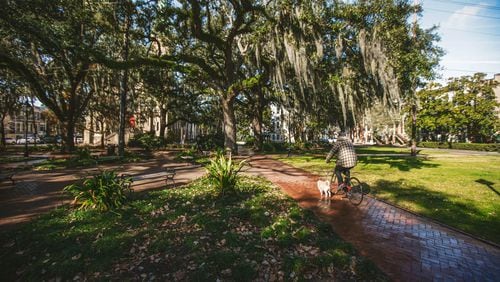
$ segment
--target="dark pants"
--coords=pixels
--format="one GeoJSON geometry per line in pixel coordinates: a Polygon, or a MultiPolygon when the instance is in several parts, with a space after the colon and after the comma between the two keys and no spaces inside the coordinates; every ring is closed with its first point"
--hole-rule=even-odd
{"type": "Polygon", "coordinates": [[[342,174],[343,173],[348,177],[346,178],[350,178],[350,169],[353,167],[347,168],[337,165],[334,170],[335,173],[338,179],[338,183],[340,184],[343,183],[343,179],[342,174]]]}

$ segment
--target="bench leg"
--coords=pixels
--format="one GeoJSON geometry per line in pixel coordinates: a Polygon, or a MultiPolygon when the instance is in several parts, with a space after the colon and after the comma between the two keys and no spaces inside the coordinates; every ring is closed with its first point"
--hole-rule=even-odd
{"type": "Polygon", "coordinates": [[[13,175],[8,175],[6,176],[2,176],[4,177],[0,178],[0,182],[6,180],[7,180],[11,181],[12,185],[15,185],[15,181],[13,177],[13,175]]]}
{"type": "Polygon", "coordinates": [[[165,179],[167,187],[168,185],[169,179],[171,181],[173,185],[175,185],[175,181],[173,177],[166,177],[166,181],[165,179]]]}

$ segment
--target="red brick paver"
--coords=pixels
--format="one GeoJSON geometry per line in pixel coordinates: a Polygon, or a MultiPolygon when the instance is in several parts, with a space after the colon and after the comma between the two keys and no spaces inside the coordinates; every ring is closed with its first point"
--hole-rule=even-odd
{"type": "Polygon", "coordinates": [[[289,195],[298,201],[301,206],[314,210],[320,218],[330,223],[336,232],[345,240],[353,244],[361,254],[369,258],[394,280],[401,281],[500,281],[500,249],[416,215],[407,212],[367,196],[360,206],[352,206],[349,201],[336,196],[330,201],[320,200],[319,192],[316,187],[316,181],[318,177],[270,158],[256,157],[250,161],[251,168],[246,173],[262,175],[279,186],[289,195]]]}

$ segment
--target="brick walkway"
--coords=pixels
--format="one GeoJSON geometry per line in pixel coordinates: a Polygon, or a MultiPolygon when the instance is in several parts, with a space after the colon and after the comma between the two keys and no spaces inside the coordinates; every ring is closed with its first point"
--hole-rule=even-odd
{"type": "Polygon", "coordinates": [[[370,259],[391,278],[397,281],[500,281],[500,249],[425,219],[371,198],[367,196],[360,206],[356,207],[350,204],[348,200],[335,196],[331,201],[319,200],[319,192],[316,187],[316,176],[269,158],[254,157],[250,163],[251,167],[246,173],[264,176],[279,186],[302,206],[314,210],[319,217],[331,224],[336,232],[345,240],[353,244],[360,253],[370,259]]]}

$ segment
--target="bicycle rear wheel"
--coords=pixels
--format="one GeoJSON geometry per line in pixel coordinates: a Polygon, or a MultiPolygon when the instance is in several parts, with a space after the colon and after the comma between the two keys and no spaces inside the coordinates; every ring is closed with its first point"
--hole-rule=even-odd
{"type": "Polygon", "coordinates": [[[335,194],[342,195],[346,192],[342,189],[339,189],[339,187],[338,178],[337,178],[335,173],[333,173],[330,179],[330,185],[332,193],[332,195],[337,195],[335,194]]]}
{"type": "Polygon", "coordinates": [[[351,187],[350,191],[347,194],[349,201],[354,205],[358,205],[362,202],[363,198],[363,188],[361,183],[357,178],[353,177],[351,177],[350,181],[351,187]]]}

